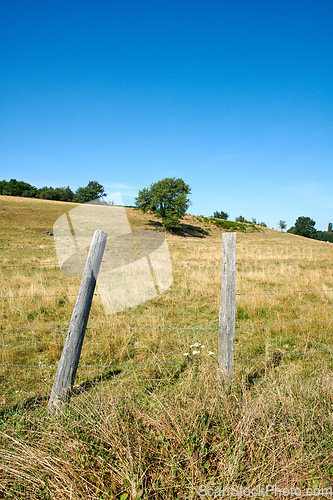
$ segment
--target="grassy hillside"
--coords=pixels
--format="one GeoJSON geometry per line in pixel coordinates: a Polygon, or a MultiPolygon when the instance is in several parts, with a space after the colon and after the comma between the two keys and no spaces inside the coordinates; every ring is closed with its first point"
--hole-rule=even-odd
{"type": "MultiPolygon", "coordinates": [[[[168,292],[137,307],[112,315],[105,315],[99,296],[94,298],[70,408],[59,419],[47,413],[46,406],[81,279],[65,277],[58,269],[53,237],[47,235],[56,219],[75,205],[68,203],[0,196],[0,251],[1,295],[0,333],[1,349],[0,498],[65,499],[146,499],[199,498],[199,485],[216,488],[234,485],[250,488],[269,485],[280,487],[319,488],[330,487],[333,479],[332,406],[332,354],[332,350],[333,288],[333,245],[246,224],[221,228],[202,216],[187,216],[179,233],[167,235],[173,268],[174,281],[168,292]],[[217,353],[217,334],[220,287],[221,230],[237,230],[237,326],[235,344],[235,379],[231,389],[220,388],[215,356],[208,355],[208,350],[217,353]],[[184,357],[194,343],[204,344],[200,355],[184,357]]],[[[128,208],[127,215],[133,230],[142,228],[162,230],[157,219],[128,208]]]]}

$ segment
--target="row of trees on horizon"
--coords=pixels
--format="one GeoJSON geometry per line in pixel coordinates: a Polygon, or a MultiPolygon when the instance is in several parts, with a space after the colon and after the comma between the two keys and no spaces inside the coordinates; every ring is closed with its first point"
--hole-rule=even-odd
{"type": "Polygon", "coordinates": [[[13,196],[34,198],[79,203],[85,203],[99,198],[103,198],[106,194],[103,186],[96,181],[90,181],[86,187],[79,187],[74,193],[69,186],[57,188],[49,187],[36,188],[30,184],[23,181],[18,181],[14,178],[9,181],[4,180],[0,181],[0,195],[4,195],[13,196]]]}
{"type": "MultiPolygon", "coordinates": [[[[135,207],[144,212],[151,212],[161,219],[164,227],[169,230],[179,227],[179,222],[184,216],[191,203],[189,197],[191,189],[182,179],[170,178],[165,178],[140,191],[135,201],[135,207]]],[[[37,188],[28,183],[13,179],[0,181],[0,195],[4,195],[35,198],[80,203],[85,203],[98,199],[102,199],[107,196],[103,186],[96,181],[90,181],[86,187],[79,187],[74,193],[69,186],[58,188],[49,187],[37,188]]],[[[333,234],[332,223],[329,223],[327,231],[320,231],[315,228],[315,221],[309,217],[301,216],[295,221],[295,225],[288,229],[287,232],[314,239],[333,242],[333,234]]],[[[267,227],[264,222],[259,222],[255,219],[249,220],[240,215],[234,221],[267,227]]],[[[213,218],[228,220],[229,214],[224,211],[215,211],[213,218]]],[[[279,227],[282,232],[287,226],[286,221],[280,220],[279,227]]]]}

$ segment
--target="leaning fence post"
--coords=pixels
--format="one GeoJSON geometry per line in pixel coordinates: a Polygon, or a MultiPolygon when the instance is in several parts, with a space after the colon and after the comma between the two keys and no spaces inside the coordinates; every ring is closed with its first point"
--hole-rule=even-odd
{"type": "Polygon", "coordinates": [[[222,233],[222,265],[221,288],[221,300],[219,314],[219,340],[218,367],[224,381],[228,384],[232,382],[233,378],[233,355],[234,347],[235,325],[236,297],[236,233],[222,233]]]}
{"type": "Polygon", "coordinates": [[[93,296],[100,266],[105,248],[107,238],[107,234],[100,230],[96,230],[94,234],[85,266],[79,291],[75,306],[72,315],[67,335],[55,378],[51,394],[48,405],[48,409],[58,411],[64,403],[69,403],[79,361],[86,328],[88,320],[93,296]]]}

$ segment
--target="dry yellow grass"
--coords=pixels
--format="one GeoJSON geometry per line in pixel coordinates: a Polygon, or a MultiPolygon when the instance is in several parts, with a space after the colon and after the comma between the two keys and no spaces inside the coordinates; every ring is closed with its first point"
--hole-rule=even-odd
{"type": "MultiPolygon", "coordinates": [[[[199,485],[268,485],[314,487],[328,487],[333,479],[332,448],[332,353],[296,354],[332,350],[333,292],[333,245],[267,229],[237,235],[237,325],[235,345],[235,383],[230,391],[218,390],[215,361],[204,355],[195,362],[185,362],[184,354],[195,341],[206,345],[205,349],[217,352],[217,335],[220,283],[221,230],[201,218],[187,215],[183,235],[167,235],[173,267],[174,283],[166,294],[132,309],[106,317],[98,296],[94,298],[77,377],[76,393],[69,412],[58,422],[47,414],[45,407],[52,383],[59,358],[80,283],[80,279],[63,276],[57,266],[44,265],[56,263],[53,239],[44,234],[61,214],[72,208],[74,204],[0,196],[0,247],[21,247],[22,250],[0,249],[1,266],[37,265],[33,267],[0,267],[1,297],[13,297],[0,300],[0,348],[2,365],[32,365],[38,368],[0,366],[2,415],[0,491],[8,498],[197,498],[199,485]],[[88,366],[114,364],[114,370],[88,366]]],[[[128,218],[133,228],[150,228],[159,221],[127,208],[128,218]]]]}

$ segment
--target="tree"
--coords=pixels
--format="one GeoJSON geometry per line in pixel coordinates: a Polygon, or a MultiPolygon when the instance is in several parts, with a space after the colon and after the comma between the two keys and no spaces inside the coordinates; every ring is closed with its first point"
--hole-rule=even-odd
{"type": "Polygon", "coordinates": [[[332,222],[328,223],[328,230],[326,231],[331,232],[333,231],[332,227],[332,223],[330,223],[332,222]]]}
{"type": "Polygon", "coordinates": [[[174,227],[179,227],[179,222],[181,218],[183,218],[190,204],[188,196],[191,192],[190,187],[181,178],[166,178],[153,184],[149,188],[145,188],[139,191],[137,198],[135,200],[135,207],[144,212],[144,213],[149,212],[155,214],[162,222],[163,226],[167,229],[171,229],[174,227]]]}
{"type": "Polygon", "coordinates": [[[37,191],[37,193],[36,197],[42,199],[60,201],[73,201],[74,195],[73,191],[69,188],[69,186],[66,187],[56,188],[44,186],[37,191]]]}
{"type": "Polygon", "coordinates": [[[323,241],[329,242],[333,243],[333,231],[317,231],[316,234],[316,239],[323,241]]]}
{"type": "Polygon", "coordinates": [[[38,190],[33,186],[27,183],[22,181],[17,181],[16,179],[12,179],[9,181],[4,180],[0,182],[0,194],[4,195],[15,196],[32,197],[36,197],[38,190]]]}
{"type": "Polygon", "coordinates": [[[74,193],[73,192],[68,185],[66,188],[60,188],[63,192],[63,198],[61,198],[62,201],[66,201],[70,202],[73,201],[74,197],[74,193]]]}
{"type": "Polygon", "coordinates": [[[213,217],[214,218],[222,219],[227,220],[229,216],[229,214],[223,211],[217,212],[219,211],[215,211],[213,217]]]}
{"type": "Polygon", "coordinates": [[[287,224],[286,226],[286,221],[282,220],[280,220],[279,223],[280,230],[283,232],[283,230],[286,228],[287,224]]]}
{"type": "Polygon", "coordinates": [[[310,238],[316,238],[316,230],[314,227],[316,223],[315,222],[315,221],[308,217],[300,216],[302,217],[298,217],[296,221],[294,226],[290,228],[287,232],[291,233],[310,238]]]}
{"type": "Polygon", "coordinates": [[[56,200],[56,196],[54,188],[45,186],[41,188],[38,191],[37,197],[41,199],[56,200]]]}
{"type": "Polygon", "coordinates": [[[103,198],[106,194],[103,186],[95,181],[90,181],[86,187],[79,187],[75,193],[73,201],[79,203],[86,203],[94,200],[98,198],[103,198]]]}
{"type": "Polygon", "coordinates": [[[246,222],[246,218],[245,220],[244,216],[241,215],[237,217],[236,216],[235,221],[243,223],[246,222]]]}
{"type": "Polygon", "coordinates": [[[0,194],[5,195],[28,197],[44,199],[63,201],[73,201],[74,195],[73,191],[68,187],[54,188],[45,186],[39,189],[27,183],[22,181],[18,181],[15,179],[11,179],[8,183],[6,180],[0,181],[0,194]]]}

